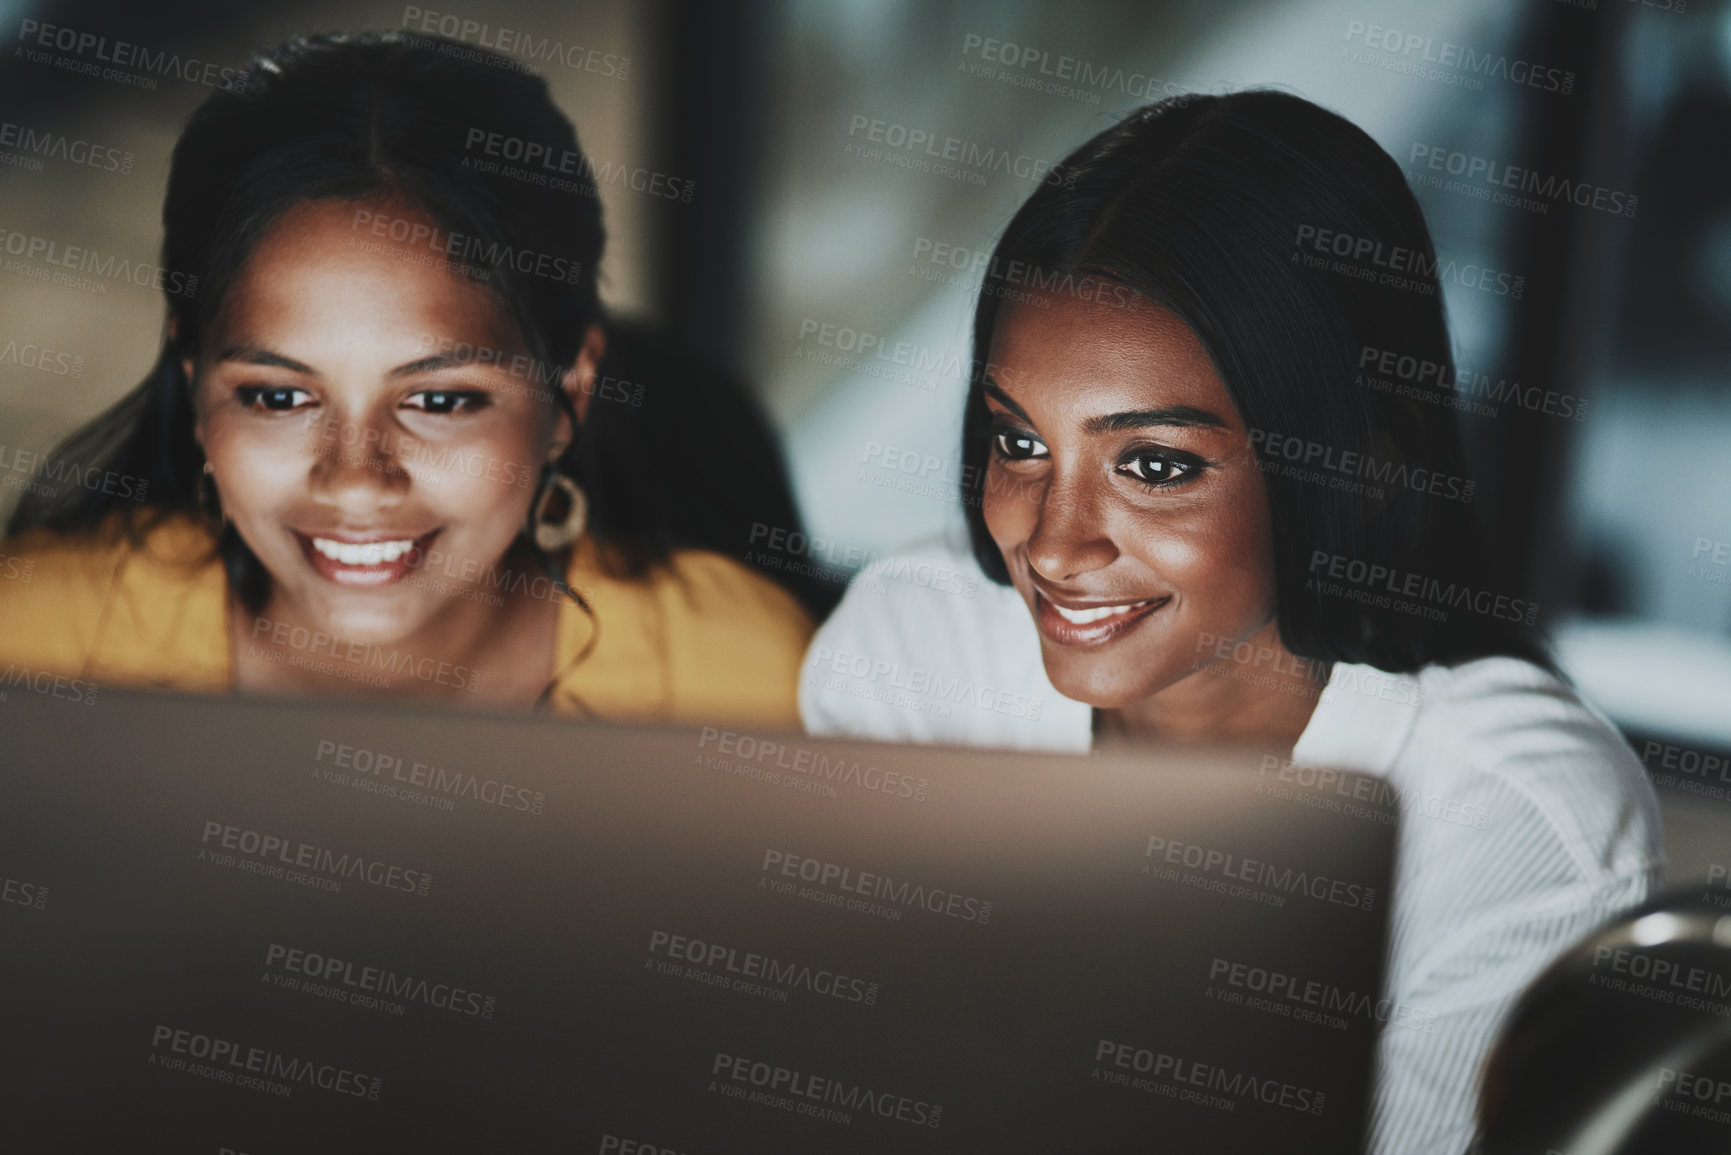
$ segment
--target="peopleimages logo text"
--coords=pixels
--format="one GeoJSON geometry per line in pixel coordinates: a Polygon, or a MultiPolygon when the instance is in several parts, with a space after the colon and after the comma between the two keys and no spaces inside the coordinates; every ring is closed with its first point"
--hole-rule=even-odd
{"type": "Polygon", "coordinates": [[[1431,279],[1518,300],[1524,295],[1525,276],[1513,274],[1476,263],[1444,259],[1413,249],[1310,224],[1299,224],[1293,243],[1300,250],[1310,250],[1324,258],[1331,256],[1355,263],[1336,271],[1348,272],[1365,280],[1429,294],[1431,279]],[[1358,263],[1367,261],[1372,268],[1358,263]]]}
{"type": "Polygon", "coordinates": [[[239,853],[252,858],[317,872],[337,878],[354,878],[375,886],[426,896],[432,874],[360,855],[344,852],[208,819],[203,826],[201,844],[239,853]]]}
{"type": "Polygon", "coordinates": [[[1415,142],[1410,151],[1409,163],[1423,163],[1428,169],[1463,178],[1467,182],[1529,195],[1543,202],[1562,201],[1617,215],[1632,217],[1636,215],[1639,197],[1584,181],[1543,174],[1531,169],[1427,143],[1415,142]]]}
{"type": "Polygon", "coordinates": [[[861,114],[851,115],[847,134],[850,139],[862,135],[867,142],[934,160],[953,163],[978,172],[996,172],[1044,184],[1066,187],[1073,185],[1080,172],[1061,164],[1026,154],[1021,154],[940,133],[929,128],[887,121],[861,114]]]}
{"type": "Polygon", "coordinates": [[[265,967],[319,982],[340,985],[364,993],[419,1003],[456,1014],[487,1019],[493,1018],[497,1003],[497,997],[449,983],[432,981],[412,974],[400,974],[388,968],[367,965],[317,951],[271,942],[266,949],[265,967]]]}
{"type": "Polygon", "coordinates": [[[164,268],[147,261],[135,261],[112,253],[104,254],[89,247],[67,243],[59,239],[0,228],[0,252],[25,261],[38,261],[50,266],[162,292],[191,299],[196,295],[198,276],[164,268]]]}
{"type": "Polygon", "coordinates": [[[988,924],[992,911],[992,902],[943,888],[931,887],[905,879],[896,880],[886,875],[854,868],[768,847],[765,851],[760,869],[764,874],[784,876],[825,888],[878,899],[905,907],[917,907],[963,921],[988,924]]]}
{"type": "Polygon", "coordinates": [[[1367,48],[1455,70],[1478,77],[1492,78],[1563,95],[1573,93],[1576,76],[1573,71],[1547,66],[1493,52],[1480,52],[1471,47],[1417,33],[1411,33],[1358,20],[1349,20],[1345,38],[1348,43],[1360,43],[1367,48]]]}
{"type": "Polygon", "coordinates": [[[247,80],[240,70],[163,50],[153,50],[143,45],[109,38],[89,31],[24,19],[20,23],[17,39],[33,61],[42,54],[32,49],[53,50],[100,64],[109,64],[157,76],[168,76],[218,89],[241,91],[247,80]]]}
{"type": "Polygon", "coordinates": [[[1248,444],[1264,462],[1286,461],[1304,467],[1315,466],[1346,477],[1470,503],[1473,498],[1476,484],[1473,480],[1391,459],[1382,459],[1354,450],[1337,450],[1334,446],[1292,435],[1252,427],[1248,435],[1248,444]]]}
{"type": "Polygon", "coordinates": [[[1127,1082],[1121,1072],[1130,1071],[1172,1084],[1205,1089],[1225,1097],[1216,1101],[1199,1101],[1203,1105],[1233,1107],[1237,1101],[1255,1101],[1302,1113],[1322,1115],[1327,1095],[1317,1090],[1167,1053],[1125,1042],[1101,1038],[1095,1048],[1096,1078],[1102,1070],[1121,1077],[1104,1081],[1127,1082]]]}
{"type": "Polygon", "coordinates": [[[1494,379],[1469,367],[1452,368],[1442,362],[1365,344],[1361,350],[1358,366],[1385,375],[1386,382],[1379,382],[1373,377],[1360,383],[1399,385],[1389,390],[1400,396],[1432,401],[1441,392],[1452,408],[1485,410],[1473,403],[1482,400],[1500,404],[1511,403],[1529,411],[1580,421],[1586,419],[1590,398],[1527,385],[1501,377],[1494,379]]]}
{"type": "Polygon", "coordinates": [[[820,996],[867,1005],[875,1005],[879,988],[877,983],[831,970],[793,962],[719,943],[656,929],[651,934],[648,954],[752,979],[759,979],[782,988],[798,988],[820,996]]]}
{"type": "Polygon", "coordinates": [[[0,121],[0,147],[16,149],[25,154],[64,161],[73,164],[124,175],[132,173],[135,158],[133,152],[99,144],[43,129],[8,121],[0,121]]]}
{"type": "Polygon", "coordinates": [[[510,56],[543,64],[557,61],[570,69],[622,79],[630,74],[632,58],[505,27],[499,27],[454,13],[430,10],[415,6],[404,6],[400,26],[411,31],[440,36],[510,56]]]}
{"type": "Polygon", "coordinates": [[[1313,576],[1347,582],[1355,586],[1452,608],[1467,609],[1482,616],[1531,625],[1537,622],[1538,603],[1451,581],[1446,583],[1435,577],[1321,550],[1313,550],[1308,569],[1313,576]]]}
{"type": "Polygon", "coordinates": [[[815,674],[827,674],[871,687],[885,688],[949,704],[967,704],[987,711],[1038,721],[1043,707],[1043,701],[1012,690],[974,681],[961,675],[947,675],[941,670],[919,667],[906,667],[900,662],[873,658],[868,655],[819,645],[811,665],[815,674]]]}
{"type": "Polygon", "coordinates": [[[836,1078],[816,1075],[764,1061],[716,1051],[710,1074],[717,1079],[732,1080],[794,1099],[826,1104],[833,1108],[864,1112],[905,1123],[936,1128],[941,1122],[942,1106],[927,1101],[836,1078]]]}
{"type": "Polygon", "coordinates": [[[458,262],[474,262],[485,269],[510,268],[522,273],[574,284],[581,283],[582,262],[562,256],[513,246],[501,241],[488,241],[479,236],[445,230],[418,220],[378,214],[368,210],[356,209],[350,231],[416,247],[422,247],[446,260],[458,262]]]}
{"type": "MultiPolygon", "coordinates": [[[[1060,54],[1055,57],[1048,50],[1001,40],[975,33],[967,33],[964,37],[962,56],[967,57],[976,55],[983,61],[1086,88],[1112,92],[1142,101],[1156,100],[1164,96],[1181,94],[1184,90],[1173,82],[1145,73],[1060,54]]],[[[1097,95],[1089,103],[1099,103],[1097,95]]]]}
{"type": "Polygon", "coordinates": [[[378,1099],[382,1089],[382,1078],[355,1072],[333,1063],[322,1063],[181,1028],[158,1023],[153,1030],[151,1064],[174,1067],[173,1056],[183,1056],[208,1065],[211,1070],[198,1072],[225,1082],[239,1082],[244,1075],[285,1084],[315,1087],[337,1094],[372,1100],[378,1099]]]}
{"type": "Polygon", "coordinates": [[[1180,842],[1157,835],[1149,835],[1144,857],[1151,862],[1160,862],[1290,893],[1300,893],[1341,906],[1368,911],[1374,907],[1376,889],[1324,876],[1197,845],[1180,842]]]}

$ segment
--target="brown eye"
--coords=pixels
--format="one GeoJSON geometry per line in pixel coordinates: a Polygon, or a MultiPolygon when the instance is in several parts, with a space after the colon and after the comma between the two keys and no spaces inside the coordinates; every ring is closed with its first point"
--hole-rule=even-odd
{"type": "Polygon", "coordinates": [[[1024,432],[1011,430],[1000,430],[994,436],[994,449],[1001,458],[1008,460],[1026,460],[1046,455],[1046,447],[1039,440],[1024,432]]]}
{"type": "Polygon", "coordinates": [[[260,409],[277,412],[291,411],[311,401],[311,394],[304,390],[288,387],[243,386],[236,390],[237,397],[243,406],[250,409],[260,409]]]}
{"type": "Polygon", "coordinates": [[[1168,453],[1144,452],[1136,453],[1121,463],[1120,469],[1127,471],[1139,481],[1151,486],[1169,485],[1187,479],[1200,470],[1202,462],[1176,457],[1168,453]]]}
{"type": "Polygon", "coordinates": [[[418,408],[435,415],[448,415],[476,410],[484,406],[488,400],[487,394],[471,390],[425,390],[412,395],[404,401],[407,407],[418,408]]]}

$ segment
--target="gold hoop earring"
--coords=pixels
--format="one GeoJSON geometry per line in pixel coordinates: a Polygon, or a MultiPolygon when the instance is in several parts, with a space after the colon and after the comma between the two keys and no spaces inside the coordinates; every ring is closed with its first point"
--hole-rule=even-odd
{"type": "Polygon", "coordinates": [[[533,542],[543,551],[553,552],[570,546],[581,537],[587,523],[588,505],[586,495],[573,479],[550,465],[544,474],[537,498],[532,508],[531,522],[533,542]]]}
{"type": "Polygon", "coordinates": [[[206,518],[220,525],[226,521],[222,508],[218,489],[214,480],[214,466],[207,460],[203,465],[201,475],[195,487],[198,508],[206,518]]]}

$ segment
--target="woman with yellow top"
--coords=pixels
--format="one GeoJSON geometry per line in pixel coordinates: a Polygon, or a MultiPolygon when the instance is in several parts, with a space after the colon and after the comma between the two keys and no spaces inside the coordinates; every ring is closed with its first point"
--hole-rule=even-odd
{"type": "Polygon", "coordinates": [[[625,718],[795,726],[797,666],[814,623],[799,599],[763,575],[706,547],[743,549],[752,518],[792,518],[781,466],[748,404],[619,378],[630,331],[604,326],[595,287],[604,234],[592,171],[542,80],[475,48],[394,33],[303,38],[266,55],[194,114],[176,146],[164,209],[167,340],[149,379],[42,464],[0,547],[31,580],[0,582],[0,661],[11,684],[50,674],[89,682],[273,694],[387,694],[625,718]],[[742,514],[740,483],[720,493],[680,449],[680,433],[643,418],[662,410],[713,437],[759,438],[744,486],[769,502],[742,514]],[[535,146],[535,168],[501,162],[499,141],[535,146]]]}

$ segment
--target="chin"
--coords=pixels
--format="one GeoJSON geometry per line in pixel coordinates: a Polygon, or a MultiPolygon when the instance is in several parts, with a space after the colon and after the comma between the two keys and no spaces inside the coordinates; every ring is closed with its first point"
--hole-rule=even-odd
{"type": "Polygon", "coordinates": [[[422,624],[427,616],[419,605],[388,606],[376,605],[334,605],[323,614],[323,629],[342,642],[378,645],[389,644],[410,635],[422,624]]]}
{"type": "Polygon", "coordinates": [[[1046,673],[1054,688],[1066,698],[1084,703],[1098,709],[1119,709],[1152,695],[1160,687],[1149,685],[1128,685],[1107,670],[1077,669],[1066,663],[1056,666],[1048,658],[1045,664],[1046,673]]]}

